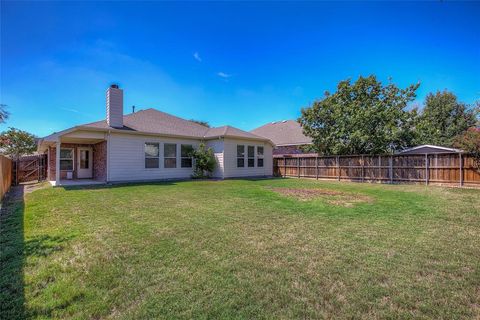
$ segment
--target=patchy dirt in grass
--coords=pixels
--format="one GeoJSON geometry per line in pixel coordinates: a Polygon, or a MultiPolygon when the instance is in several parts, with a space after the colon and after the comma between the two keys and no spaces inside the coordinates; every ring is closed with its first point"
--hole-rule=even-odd
{"type": "Polygon", "coordinates": [[[373,198],[365,195],[356,194],[324,189],[304,189],[282,188],[271,188],[271,190],[281,195],[289,197],[294,198],[300,201],[307,201],[317,199],[324,199],[327,203],[340,206],[347,207],[352,207],[356,204],[361,203],[369,203],[373,202],[373,198]]]}

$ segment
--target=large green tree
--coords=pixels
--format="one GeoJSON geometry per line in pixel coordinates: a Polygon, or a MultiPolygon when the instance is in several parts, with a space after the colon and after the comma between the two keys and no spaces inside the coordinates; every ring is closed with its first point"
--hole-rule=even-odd
{"type": "Polygon", "coordinates": [[[1,153],[9,156],[14,159],[17,159],[22,156],[34,153],[36,150],[36,145],[35,136],[25,131],[20,130],[15,128],[10,128],[6,131],[5,131],[0,134],[0,149],[1,153]]]}
{"type": "Polygon", "coordinates": [[[434,94],[430,93],[426,98],[423,109],[419,116],[418,122],[416,128],[417,138],[416,140],[417,144],[431,144],[445,146],[449,147],[453,145],[455,138],[465,132],[477,123],[478,107],[473,106],[469,106],[463,103],[459,102],[455,94],[448,91],[439,91],[434,94]]]}
{"type": "Polygon", "coordinates": [[[305,134],[313,139],[313,150],[322,154],[340,155],[345,154],[369,154],[390,153],[396,150],[410,146],[413,142],[415,111],[406,110],[407,104],[415,98],[419,84],[411,85],[404,89],[397,87],[394,83],[382,84],[374,75],[367,77],[360,77],[353,84],[350,79],[342,81],[338,84],[336,92],[332,94],[326,92],[324,98],[315,102],[309,107],[302,109],[301,116],[298,120],[302,127],[305,134]]]}

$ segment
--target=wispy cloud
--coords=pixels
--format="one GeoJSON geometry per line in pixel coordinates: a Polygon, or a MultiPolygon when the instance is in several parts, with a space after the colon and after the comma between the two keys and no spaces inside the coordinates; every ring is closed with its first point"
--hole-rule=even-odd
{"type": "Polygon", "coordinates": [[[227,79],[231,77],[233,75],[222,72],[218,72],[217,75],[222,78],[227,79]]]}
{"type": "Polygon", "coordinates": [[[90,115],[86,113],[85,113],[73,108],[69,108],[61,107],[59,109],[70,112],[79,114],[84,115],[90,115]]]}
{"type": "Polygon", "coordinates": [[[198,52],[195,52],[193,55],[194,59],[198,61],[198,62],[202,62],[202,60],[198,52]]]}
{"type": "Polygon", "coordinates": [[[81,113],[80,111],[72,108],[66,108],[62,107],[59,109],[66,111],[77,113],[81,113]]]}

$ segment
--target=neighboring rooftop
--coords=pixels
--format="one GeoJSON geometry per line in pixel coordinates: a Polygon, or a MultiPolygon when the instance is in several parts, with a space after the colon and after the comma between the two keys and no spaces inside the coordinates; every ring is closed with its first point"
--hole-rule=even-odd
{"type": "Polygon", "coordinates": [[[461,153],[464,151],[463,150],[433,145],[420,145],[414,147],[403,150],[397,153],[398,154],[402,154],[406,155],[411,154],[430,154],[451,153],[461,153]]]}
{"type": "Polygon", "coordinates": [[[304,135],[302,128],[298,122],[294,120],[284,120],[266,124],[260,127],[250,131],[252,133],[256,135],[264,137],[274,142],[276,146],[297,145],[303,145],[312,143],[312,139],[304,135]]]}

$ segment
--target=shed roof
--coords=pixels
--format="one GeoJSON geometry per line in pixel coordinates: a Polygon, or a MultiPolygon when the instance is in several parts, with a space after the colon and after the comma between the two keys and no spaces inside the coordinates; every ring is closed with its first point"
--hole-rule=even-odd
{"type": "Polygon", "coordinates": [[[463,152],[463,150],[433,145],[421,145],[403,150],[397,153],[398,154],[424,154],[429,153],[433,154],[437,153],[459,153],[463,152]]]}

